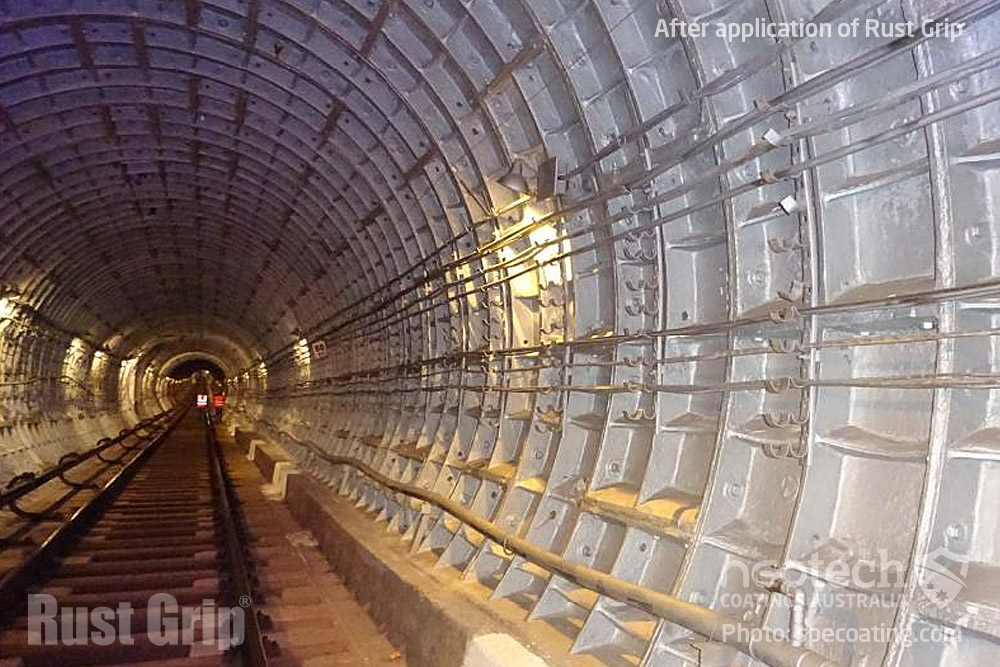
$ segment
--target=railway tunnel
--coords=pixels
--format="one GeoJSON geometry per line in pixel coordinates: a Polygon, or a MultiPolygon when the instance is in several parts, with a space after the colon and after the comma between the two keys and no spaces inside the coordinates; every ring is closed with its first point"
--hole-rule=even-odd
{"type": "MultiPolygon", "coordinates": [[[[218,594],[252,593],[246,643],[226,653],[133,654],[134,664],[201,664],[627,667],[991,667],[1000,663],[1000,401],[1000,20],[994,0],[0,0],[0,430],[5,608],[21,607],[32,590],[123,590],[128,573],[79,554],[112,537],[143,587],[183,580],[155,572],[157,564],[201,573],[181,546],[201,539],[219,554],[218,594]],[[304,590],[337,580],[343,605],[282,617],[280,577],[304,590]],[[357,652],[299,651],[309,632],[328,643],[367,637],[357,652]],[[269,570],[293,546],[307,566],[269,570]]],[[[2,665],[123,664],[125,653],[65,649],[36,654],[6,636],[2,665]]]]}

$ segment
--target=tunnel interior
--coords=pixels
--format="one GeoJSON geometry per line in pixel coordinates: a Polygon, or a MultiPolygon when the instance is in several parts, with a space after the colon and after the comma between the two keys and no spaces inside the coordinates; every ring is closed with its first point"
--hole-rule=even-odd
{"type": "MultiPolygon", "coordinates": [[[[790,623],[777,591],[764,604],[729,604],[763,587],[726,574],[770,561],[809,595],[843,588],[826,567],[834,561],[878,575],[887,561],[901,566],[893,603],[879,608],[808,608],[804,623],[820,628],[960,629],[953,644],[884,639],[805,642],[811,652],[852,667],[960,667],[1000,664],[1000,537],[994,515],[1000,481],[1000,19],[995,1],[892,0],[1,0],[0,5],[0,448],[3,478],[38,470],[167,408],[178,380],[208,370],[227,393],[227,420],[281,442],[313,480],[380,510],[379,521],[453,578],[475,583],[479,598],[514,602],[526,623],[553,627],[565,652],[599,665],[700,666],[693,629],[545,570],[454,517],[380,484],[356,466],[324,462],[317,450],[454,501],[499,529],[559,558],[760,628],[790,623]],[[660,22],[808,21],[833,25],[834,36],[744,39],[668,34],[660,22]],[[963,589],[946,608],[923,599],[920,572],[941,553],[963,564],[963,589]],[[840,35],[839,26],[924,21],[962,34],[840,35]]],[[[759,664],[738,650],[730,664],[759,664]]]]}
{"type": "Polygon", "coordinates": [[[177,380],[182,380],[187,379],[199,373],[205,373],[210,374],[215,381],[219,383],[224,383],[226,379],[222,370],[214,363],[206,359],[198,358],[194,358],[177,363],[170,371],[166,373],[167,377],[177,380]]]}

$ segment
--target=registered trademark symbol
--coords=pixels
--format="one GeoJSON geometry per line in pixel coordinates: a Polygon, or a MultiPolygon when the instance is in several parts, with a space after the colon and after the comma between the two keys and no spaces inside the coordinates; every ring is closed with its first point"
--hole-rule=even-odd
{"type": "Polygon", "coordinates": [[[252,603],[251,597],[247,595],[244,595],[239,598],[239,602],[240,606],[244,608],[248,608],[252,603]]]}

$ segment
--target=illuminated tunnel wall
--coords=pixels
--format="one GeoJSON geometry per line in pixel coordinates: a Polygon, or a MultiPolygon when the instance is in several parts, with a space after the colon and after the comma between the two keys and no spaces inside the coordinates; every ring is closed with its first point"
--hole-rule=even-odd
{"type": "Polygon", "coordinates": [[[383,509],[390,528],[489,595],[518,602],[528,618],[557,627],[569,649],[610,665],[696,665],[689,631],[539,569],[430,507],[378,489],[352,468],[319,464],[282,433],[444,495],[550,552],[621,578],[764,626],[787,627],[787,609],[776,602],[723,609],[726,594],[761,592],[726,572],[770,560],[803,575],[803,591],[836,590],[821,568],[835,559],[876,569],[880,550],[907,568],[895,604],[876,609],[809,609],[809,627],[953,627],[966,630],[960,644],[905,644],[899,640],[809,644],[815,652],[857,667],[993,665],[1000,661],[1000,539],[994,514],[1000,479],[1000,403],[997,399],[1000,250],[1000,22],[995,1],[650,0],[6,0],[0,3],[0,420],[4,476],[37,468],[166,406],[170,371],[191,358],[211,360],[228,377],[231,417],[287,443],[314,475],[383,509]],[[961,37],[734,39],[657,35],[657,21],[905,21],[927,17],[966,24],[961,37]],[[968,561],[967,585],[956,603],[941,611],[919,596],[918,567],[941,548],[968,561]]]}

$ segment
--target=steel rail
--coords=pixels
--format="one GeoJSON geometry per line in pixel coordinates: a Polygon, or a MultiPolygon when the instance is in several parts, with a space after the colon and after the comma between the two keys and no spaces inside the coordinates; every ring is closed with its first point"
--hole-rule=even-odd
{"type": "Polygon", "coordinates": [[[427,502],[446,512],[510,551],[554,574],[561,576],[581,586],[681,626],[712,641],[730,646],[772,667],[844,667],[839,663],[828,659],[808,649],[770,638],[759,629],[703,606],[615,577],[603,572],[569,560],[558,554],[539,547],[472,512],[459,503],[426,489],[389,478],[366,464],[349,457],[328,454],[312,443],[300,439],[278,428],[270,422],[247,415],[329,464],[347,466],[355,469],[374,482],[395,492],[427,502]]]}
{"type": "Polygon", "coordinates": [[[148,459],[160,446],[186,412],[186,408],[179,408],[169,425],[162,431],[124,467],[102,487],[92,499],[74,512],[70,518],[46,538],[40,547],[22,564],[6,573],[0,580],[0,625],[5,625],[18,616],[25,607],[25,594],[29,587],[51,568],[60,554],[73,547],[86,531],[115,499],[148,459]]]}
{"type": "Polygon", "coordinates": [[[213,493],[218,523],[221,531],[231,585],[230,593],[244,610],[244,635],[237,649],[242,655],[244,667],[267,667],[269,651],[268,647],[277,645],[264,637],[256,605],[260,595],[254,588],[248,565],[249,554],[237,497],[224,467],[223,456],[210,415],[206,411],[205,418],[206,438],[205,442],[211,464],[213,493]],[[247,606],[242,603],[249,600],[247,606]]]}

